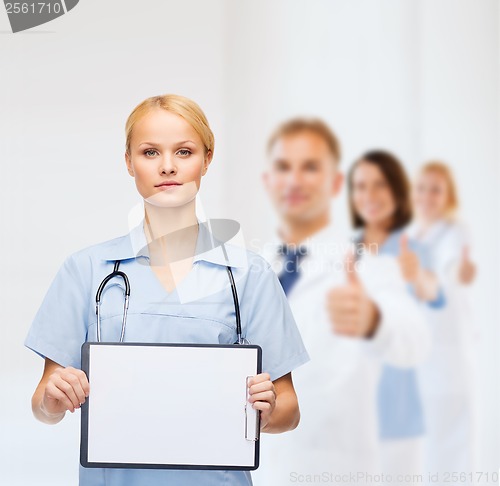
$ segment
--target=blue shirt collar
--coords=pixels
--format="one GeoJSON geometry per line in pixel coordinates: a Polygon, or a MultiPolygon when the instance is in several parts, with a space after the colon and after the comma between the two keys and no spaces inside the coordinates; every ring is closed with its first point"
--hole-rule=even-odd
{"type": "MultiPolygon", "coordinates": [[[[401,236],[404,231],[404,228],[400,228],[391,232],[390,232],[388,236],[384,242],[380,245],[378,249],[380,254],[388,253],[393,254],[398,254],[399,243],[401,236]]],[[[364,235],[364,229],[356,230],[353,239],[354,244],[359,244],[362,242],[364,235]]]]}
{"type": "MultiPolygon", "coordinates": [[[[229,244],[222,244],[211,232],[206,222],[203,222],[198,219],[199,228],[195,254],[193,259],[193,263],[197,261],[204,261],[219,265],[235,267],[247,267],[248,263],[245,249],[229,244]]],[[[109,247],[103,256],[102,260],[109,261],[132,259],[143,257],[149,259],[147,241],[144,230],[144,217],[139,224],[132,228],[128,234],[117,239],[115,244],[109,247]]]]}

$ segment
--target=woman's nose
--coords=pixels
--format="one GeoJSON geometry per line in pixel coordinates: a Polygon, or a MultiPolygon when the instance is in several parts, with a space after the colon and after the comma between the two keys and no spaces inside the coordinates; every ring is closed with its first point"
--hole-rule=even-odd
{"type": "Polygon", "coordinates": [[[161,164],[160,168],[161,172],[170,173],[176,173],[177,169],[175,162],[173,157],[168,156],[164,156],[161,160],[161,164]]]}

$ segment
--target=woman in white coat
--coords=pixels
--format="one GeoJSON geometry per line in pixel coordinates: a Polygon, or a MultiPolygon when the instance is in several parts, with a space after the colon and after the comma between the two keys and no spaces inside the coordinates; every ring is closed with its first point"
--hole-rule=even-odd
{"type": "Polygon", "coordinates": [[[465,226],[455,216],[458,205],[457,191],[451,171],[443,162],[430,162],[423,166],[419,173],[414,187],[413,200],[417,218],[408,231],[412,237],[429,246],[432,254],[436,272],[445,292],[447,304],[444,308],[426,310],[433,338],[431,353],[420,369],[419,377],[427,424],[426,457],[427,469],[434,474],[439,473],[439,483],[445,483],[450,473],[475,472],[476,435],[475,402],[475,368],[476,364],[475,347],[477,336],[470,310],[469,287],[475,277],[475,266],[470,258],[469,237],[465,226]]]}
{"type": "MultiPolygon", "coordinates": [[[[394,154],[384,150],[371,150],[362,155],[351,167],[348,178],[349,200],[352,223],[357,232],[355,239],[361,251],[357,252],[358,258],[364,258],[364,248],[371,249],[376,258],[391,257],[398,261],[402,275],[407,283],[407,290],[419,302],[421,307],[442,308],[445,304],[445,298],[433,270],[433,266],[426,247],[405,234],[405,230],[412,217],[410,184],[402,163],[394,154]]],[[[384,479],[384,484],[406,484],[406,476],[422,474],[423,466],[422,453],[425,428],[425,417],[418,385],[417,371],[414,367],[388,365],[384,366],[378,388],[377,407],[382,466],[384,473],[392,477],[384,479]]]]}

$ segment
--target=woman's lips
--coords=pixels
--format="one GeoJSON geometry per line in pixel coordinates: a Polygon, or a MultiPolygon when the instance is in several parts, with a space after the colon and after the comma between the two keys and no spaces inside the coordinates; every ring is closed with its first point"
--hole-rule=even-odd
{"type": "Polygon", "coordinates": [[[183,184],[167,184],[165,185],[156,186],[161,190],[171,190],[175,188],[179,187],[183,184]]]}

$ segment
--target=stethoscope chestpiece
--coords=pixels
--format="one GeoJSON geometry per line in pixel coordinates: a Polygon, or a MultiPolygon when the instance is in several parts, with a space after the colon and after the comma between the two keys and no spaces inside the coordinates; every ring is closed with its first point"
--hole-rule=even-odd
{"type": "Polygon", "coordinates": [[[238,345],[247,345],[252,344],[246,338],[240,337],[238,340],[233,343],[233,344],[238,345]]]}

